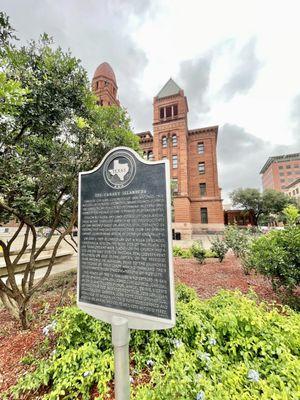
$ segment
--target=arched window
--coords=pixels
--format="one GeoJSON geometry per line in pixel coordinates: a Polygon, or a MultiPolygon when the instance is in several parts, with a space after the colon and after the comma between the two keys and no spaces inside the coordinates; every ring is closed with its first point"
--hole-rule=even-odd
{"type": "Polygon", "coordinates": [[[176,147],[177,145],[177,136],[178,135],[174,134],[172,136],[172,143],[173,147],[176,147]]]}
{"type": "Polygon", "coordinates": [[[167,138],[168,137],[164,136],[162,138],[162,147],[165,148],[167,147],[167,138]]]}

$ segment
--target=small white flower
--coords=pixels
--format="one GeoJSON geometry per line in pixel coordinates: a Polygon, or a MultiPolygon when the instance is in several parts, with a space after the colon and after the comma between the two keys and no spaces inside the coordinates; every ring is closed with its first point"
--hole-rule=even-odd
{"type": "Polygon", "coordinates": [[[131,377],[130,375],[129,380],[131,384],[134,383],[134,380],[132,376],[131,377]]]}
{"type": "Polygon", "coordinates": [[[155,363],[154,362],[153,360],[149,359],[149,361],[148,359],[146,363],[148,367],[153,367],[155,363]]]}
{"type": "Polygon", "coordinates": [[[197,352],[199,358],[203,361],[211,361],[210,357],[212,356],[208,353],[205,353],[197,352]]]}
{"type": "Polygon", "coordinates": [[[83,376],[86,377],[91,375],[93,373],[91,371],[87,371],[83,373],[83,376]]]}
{"type": "Polygon", "coordinates": [[[51,331],[54,331],[55,327],[56,329],[57,321],[55,320],[53,320],[52,323],[44,327],[42,331],[45,336],[48,336],[51,331]]]}
{"type": "Polygon", "coordinates": [[[53,357],[56,353],[56,349],[54,349],[51,353],[51,354],[53,357]]]}
{"type": "Polygon", "coordinates": [[[55,320],[54,319],[50,325],[52,330],[54,330],[55,329],[57,325],[57,321],[55,320]]]}
{"type": "Polygon", "coordinates": [[[213,346],[214,346],[218,343],[217,342],[215,338],[210,338],[209,340],[209,344],[213,346]]]}
{"type": "Polygon", "coordinates": [[[250,369],[248,372],[248,376],[247,374],[248,379],[252,382],[258,382],[260,378],[259,374],[256,370],[250,369]]]}
{"type": "Polygon", "coordinates": [[[49,326],[45,326],[42,331],[45,336],[48,336],[49,334],[49,326]]]}
{"type": "Polygon", "coordinates": [[[196,399],[197,400],[204,400],[205,398],[205,393],[202,391],[201,391],[197,394],[196,399]]]}
{"type": "Polygon", "coordinates": [[[173,342],[174,346],[177,348],[181,347],[183,344],[183,342],[182,341],[178,339],[174,339],[173,342]]]}

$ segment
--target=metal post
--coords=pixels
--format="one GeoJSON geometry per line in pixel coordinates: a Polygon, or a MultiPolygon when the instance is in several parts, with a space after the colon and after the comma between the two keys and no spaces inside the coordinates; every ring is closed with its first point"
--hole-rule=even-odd
{"type": "Polygon", "coordinates": [[[112,341],[114,348],[114,355],[115,377],[115,400],[130,400],[130,388],[129,365],[129,343],[130,337],[127,319],[120,317],[113,316],[112,321],[112,341]]]}

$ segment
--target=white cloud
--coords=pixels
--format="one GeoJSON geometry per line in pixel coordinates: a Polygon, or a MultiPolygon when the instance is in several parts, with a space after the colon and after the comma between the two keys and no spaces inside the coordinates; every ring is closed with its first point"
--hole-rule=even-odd
{"type": "Polygon", "coordinates": [[[171,75],[182,86],[188,98],[190,129],[211,125],[219,125],[219,160],[220,184],[226,193],[238,186],[260,186],[259,170],[269,156],[287,151],[292,152],[299,151],[300,138],[300,57],[298,53],[300,30],[300,2],[296,0],[277,1],[271,0],[232,0],[222,1],[187,0],[102,0],[52,0],[34,1],[1,0],[2,9],[7,12],[22,41],[37,37],[45,31],[54,36],[56,42],[66,48],[70,48],[73,54],[81,59],[91,78],[97,65],[105,60],[111,63],[117,78],[121,103],[129,110],[136,131],[150,129],[152,125],[152,99],[171,75]],[[230,155],[234,147],[235,158],[230,155]]]}

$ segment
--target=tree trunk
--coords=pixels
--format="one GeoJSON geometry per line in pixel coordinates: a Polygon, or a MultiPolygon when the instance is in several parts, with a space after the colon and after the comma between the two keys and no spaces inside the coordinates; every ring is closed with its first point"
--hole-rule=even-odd
{"type": "Polygon", "coordinates": [[[19,317],[22,327],[23,330],[25,330],[29,329],[27,310],[26,304],[22,304],[19,308],[19,317]]]}

